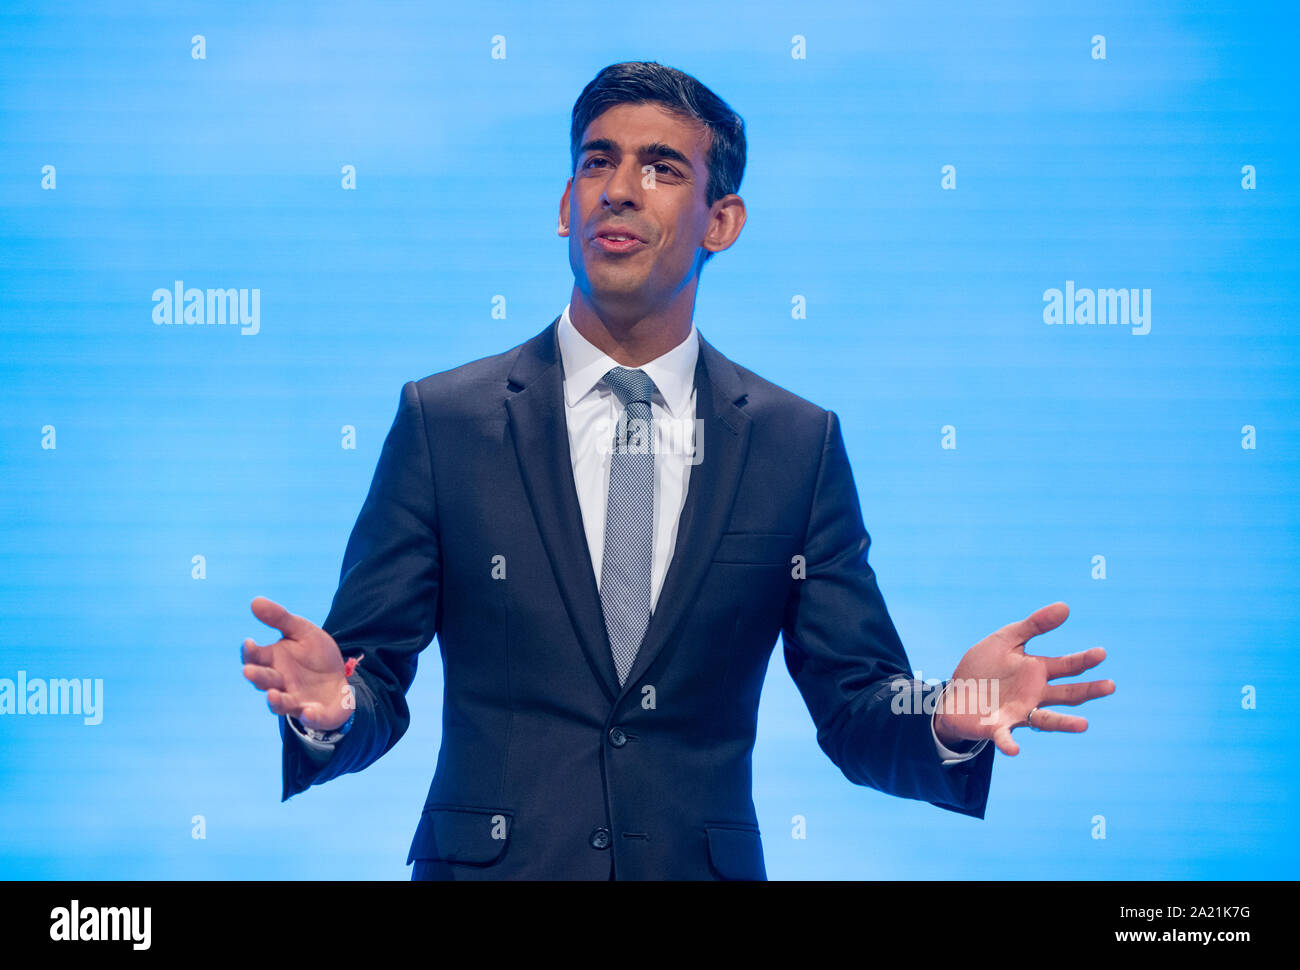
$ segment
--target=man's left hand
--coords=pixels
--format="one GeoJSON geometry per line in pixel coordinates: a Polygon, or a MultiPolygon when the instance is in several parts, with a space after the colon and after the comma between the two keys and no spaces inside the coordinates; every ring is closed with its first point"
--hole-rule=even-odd
{"type": "Polygon", "coordinates": [[[1088,722],[1082,717],[1044,710],[1044,705],[1076,705],[1115,692],[1115,682],[1108,680],[1049,685],[1050,680],[1077,675],[1099,664],[1107,654],[1101,647],[1059,657],[1029,655],[1024,651],[1028,639],[1059,627],[1069,615],[1069,607],[1062,601],[1040,608],[1025,619],[1007,625],[974,645],[961,659],[946,693],[966,690],[956,700],[975,698],[992,701],[991,711],[970,710],[974,703],[955,704],[946,696],[942,698],[935,717],[935,731],[941,741],[950,746],[963,739],[991,738],[1001,752],[1012,757],[1020,751],[1011,734],[1012,728],[1028,726],[1045,731],[1084,732],[1088,722]],[[1032,710],[1032,723],[1026,719],[1032,710]]]}

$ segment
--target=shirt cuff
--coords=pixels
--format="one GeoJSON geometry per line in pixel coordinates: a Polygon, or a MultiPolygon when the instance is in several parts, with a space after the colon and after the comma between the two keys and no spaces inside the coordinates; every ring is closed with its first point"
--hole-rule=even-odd
{"type": "Polygon", "coordinates": [[[979,754],[987,743],[987,739],[981,739],[971,750],[964,752],[955,751],[943,744],[938,738],[934,723],[937,716],[937,709],[931,719],[931,731],[941,763],[945,766],[956,764],[969,760],[979,754]]]}
{"type": "Polygon", "coordinates": [[[335,749],[337,742],[322,742],[308,737],[296,719],[290,716],[285,716],[288,724],[302,745],[307,749],[307,753],[313,762],[320,763],[329,759],[335,749]]]}

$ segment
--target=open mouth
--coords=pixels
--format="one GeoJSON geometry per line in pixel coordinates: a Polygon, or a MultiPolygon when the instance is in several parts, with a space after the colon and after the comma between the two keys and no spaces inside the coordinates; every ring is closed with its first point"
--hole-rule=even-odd
{"type": "Polygon", "coordinates": [[[627,253],[646,245],[642,240],[632,233],[613,230],[600,230],[593,239],[598,249],[612,253],[627,253]]]}

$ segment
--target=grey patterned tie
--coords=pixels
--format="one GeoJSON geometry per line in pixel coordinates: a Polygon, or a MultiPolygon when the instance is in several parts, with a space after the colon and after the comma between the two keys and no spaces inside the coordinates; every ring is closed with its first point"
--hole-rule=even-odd
{"type": "Polygon", "coordinates": [[[604,550],[602,560],[600,595],[607,629],[620,686],[624,684],[647,628],[651,612],[652,549],[654,514],[654,461],[650,398],[655,384],[643,370],[614,367],[603,378],[625,406],[615,435],[611,455],[604,550]]]}

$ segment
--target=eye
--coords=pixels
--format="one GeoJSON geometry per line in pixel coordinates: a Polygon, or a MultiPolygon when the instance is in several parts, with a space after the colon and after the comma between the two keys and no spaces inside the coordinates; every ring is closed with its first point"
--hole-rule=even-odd
{"type": "Polygon", "coordinates": [[[584,168],[591,166],[595,162],[603,162],[608,161],[603,157],[598,156],[590,159],[584,164],[584,168]]]}

